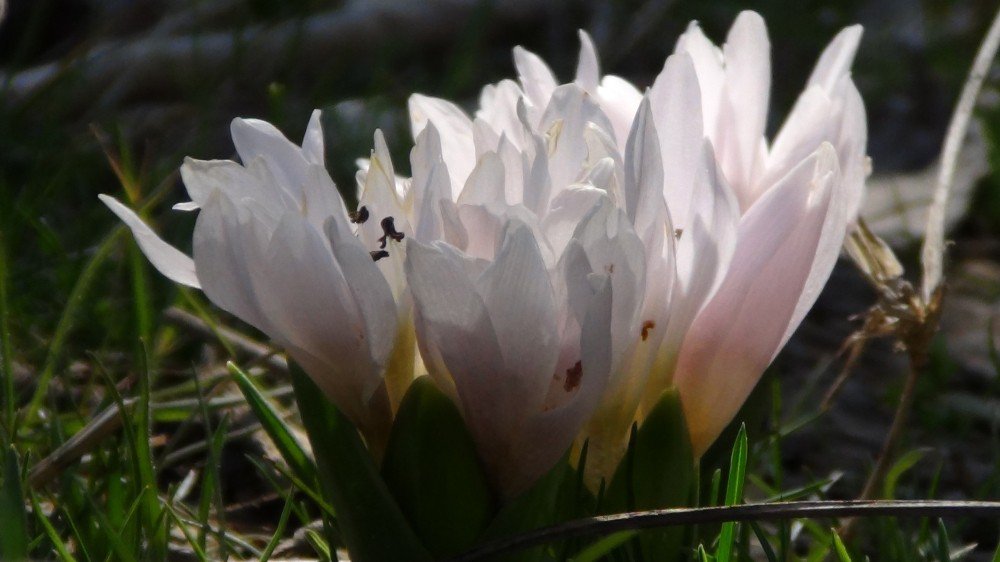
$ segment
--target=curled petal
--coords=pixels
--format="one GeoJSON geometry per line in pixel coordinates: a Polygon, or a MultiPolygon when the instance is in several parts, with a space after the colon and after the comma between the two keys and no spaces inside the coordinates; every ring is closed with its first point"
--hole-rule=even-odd
{"type": "Polygon", "coordinates": [[[98,198],[106,205],[128,226],[140,248],[156,269],[168,278],[180,284],[195,288],[200,288],[200,283],[197,275],[194,261],[189,257],[164,241],[130,209],[112,197],[102,194],[98,198]]]}

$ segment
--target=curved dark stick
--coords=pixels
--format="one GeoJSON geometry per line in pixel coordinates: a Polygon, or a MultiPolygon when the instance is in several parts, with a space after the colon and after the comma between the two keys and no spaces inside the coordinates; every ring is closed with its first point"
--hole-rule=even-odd
{"type": "Polygon", "coordinates": [[[450,559],[450,562],[467,562],[485,560],[497,555],[547,543],[555,540],[606,535],[620,531],[712,522],[774,520],[801,518],[867,517],[876,516],[935,517],[958,516],[1000,519],[1000,501],[932,501],[928,500],[874,501],[849,500],[845,501],[811,501],[746,504],[737,506],[669,509],[625,513],[579,519],[541,529],[517,536],[491,542],[450,559]]]}

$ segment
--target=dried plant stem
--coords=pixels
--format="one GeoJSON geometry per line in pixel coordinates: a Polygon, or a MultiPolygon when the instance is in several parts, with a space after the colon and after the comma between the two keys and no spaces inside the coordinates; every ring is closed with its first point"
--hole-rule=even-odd
{"type": "Polygon", "coordinates": [[[928,213],[927,229],[921,256],[923,271],[921,286],[921,296],[926,303],[941,283],[943,272],[945,210],[954,175],[959,153],[962,147],[982,84],[1000,45],[1000,11],[998,11],[981,45],[971,68],[949,125],[942,151],[940,166],[932,203],[928,213]]]}
{"type": "Polygon", "coordinates": [[[950,516],[996,518],[1000,517],[1000,502],[978,501],[930,501],[926,500],[874,501],[849,500],[845,501],[818,501],[784,502],[715,507],[666,509],[584,518],[548,527],[520,535],[491,542],[453,558],[450,562],[468,562],[491,559],[501,554],[513,552],[559,540],[578,538],[593,538],[618,532],[681,525],[746,521],[781,520],[804,518],[829,518],[869,516],[943,517],[950,516]]]}
{"type": "Polygon", "coordinates": [[[826,412],[831,408],[836,397],[843,386],[853,372],[856,365],[867,345],[868,338],[862,333],[850,337],[844,344],[848,351],[848,355],[842,368],[821,401],[820,412],[826,412]]]}
{"type": "MultiPolygon", "coordinates": [[[[927,355],[925,347],[910,353],[909,369],[893,419],[875,464],[858,498],[859,501],[873,500],[880,496],[880,488],[895,456],[895,451],[907,425],[913,405],[917,383],[920,375],[927,363],[927,355]]],[[[838,532],[842,539],[847,540],[852,536],[857,520],[852,518],[845,521],[838,532]]]]}
{"type": "Polygon", "coordinates": [[[920,375],[927,363],[926,352],[922,350],[911,355],[910,366],[894,416],[893,420],[879,455],[876,465],[873,469],[858,499],[865,500],[875,499],[879,495],[878,489],[885,477],[896,448],[906,426],[914,401],[916,386],[920,375]]]}

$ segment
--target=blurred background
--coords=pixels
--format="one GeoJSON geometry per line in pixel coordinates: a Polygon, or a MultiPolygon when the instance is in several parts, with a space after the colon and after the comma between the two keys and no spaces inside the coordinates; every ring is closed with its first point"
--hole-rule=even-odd
{"type": "MultiPolygon", "coordinates": [[[[867,106],[873,174],[865,216],[914,272],[922,220],[945,127],[979,42],[999,5],[995,0],[763,0],[754,2],[685,0],[334,1],[315,0],[9,0],[0,30],[0,302],[3,366],[13,383],[5,401],[37,409],[14,441],[28,465],[50,454],[109,404],[109,382],[128,396],[146,348],[159,399],[174,402],[157,410],[153,421],[159,484],[166,489],[206,466],[209,436],[224,420],[227,438],[219,450],[219,507],[230,527],[249,534],[272,532],[284,501],[246,460],[271,454],[253,422],[218,372],[233,350],[217,344],[212,331],[227,325],[257,340],[260,334],[208,306],[202,295],[178,289],[146,265],[96,194],[111,193],[137,206],[176,246],[189,251],[193,216],[169,211],[170,205],[186,199],[176,171],[185,155],[202,159],[234,157],[227,126],[234,116],[266,118],[295,140],[300,139],[312,109],[323,108],[328,168],[347,198],[353,198],[355,159],[368,155],[375,127],[384,130],[398,171],[407,172],[410,134],[405,104],[412,91],[449,98],[471,110],[483,85],[515,75],[510,48],[519,44],[541,55],[564,82],[572,78],[578,53],[577,29],[586,29],[596,41],[604,72],[621,75],[641,87],[649,86],[690,20],[697,20],[719,44],[740,9],[761,12],[770,30],[774,75],[769,131],[778,129],[825,44],[844,26],[860,22],[866,29],[853,74],[867,106]],[[206,411],[187,399],[203,394],[214,400],[206,411]],[[194,413],[207,418],[203,424],[183,424],[194,413]],[[192,372],[209,382],[190,387],[192,372]]],[[[1000,178],[1000,102],[994,65],[960,164],[952,207],[948,303],[929,373],[921,379],[904,451],[911,451],[890,492],[897,497],[1000,498],[1000,178]]],[[[843,498],[856,496],[880,447],[902,384],[905,362],[888,342],[873,342],[828,411],[816,412],[843,362],[839,350],[875,297],[851,264],[842,260],[819,303],[764,380],[744,413],[756,448],[755,493],[762,500],[769,490],[806,487],[813,496],[843,498]]],[[[113,460],[87,452],[81,465],[75,457],[67,465],[84,490],[106,490],[113,460]]],[[[971,556],[992,554],[997,542],[996,522],[969,522],[952,530],[955,544],[980,543],[971,556]]],[[[279,374],[263,374],[277,398],[287,386],[279,374]]],[[[881,553],[883,534],[871,533],[862,545],[881,553]]],[[[69,485],[57,474],[37,485],[40,490],[69,485]]],[[[733,437],[722,437],[725,451],[706,460],[704,469],[726,455],[733,437]]],[[[113,450],[114,432],[96,446],[113,450]]]]}

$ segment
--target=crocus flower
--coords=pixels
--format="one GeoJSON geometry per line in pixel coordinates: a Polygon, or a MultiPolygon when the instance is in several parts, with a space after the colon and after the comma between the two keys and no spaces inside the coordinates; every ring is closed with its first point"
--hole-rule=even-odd
{"type": "Polygon", "coordinates": [[[362,430],[376,451],[386,439],[399,389],[414,376],[412,321],[408,338],[404,319],[408,317],[403,276],[400,229],[407,227],[405,216],[392,216],[399,209],[394,174],[379,135],[369,171],[363,175],[363,203],[368,206],[351,222],[342,199],[324,167],[323,136],[317,111],[312,114],[301,148],[288,140],[274,126],[259,120],[237,119],[232,122],[232,136],[242,164],[227,160],[205,161],[186,159],[180,171],[191,201],[175,208],[199,211],[193,235],[193,259],[164,242],[133,211],[106,194],[100,199],[128,225],[143,252],[161,273],[178,283],[203,290],[214,304],[256,327],[280,344],[342,411],[362,430]]]}
{"type": "Polygon", "coordinates": [[[849,224],[860,204],[866,165],[864,107],[848,71],[862,32],[857,25],[841,32],[823,54],[798,102],[772,144],[764,136],[770,85],[770,52],[763,20],[751,11],[739,15],[722,49],[714,46],[693,23],[649,90],[643,93],[622,78],[600,75],[595,47],[584,33],[575,82],[560,85],[542,59],[518,47],[513,51],[520,82],[505,80],[485,88],[473,119],[449,102],[418,95],[411,97],[410,110],[415,133],[431,122],[443,137],[441,152],[453,187],[465,185],[490,150],[525,178],[537,168],[522,154],[541,138],[548,150],[548,182],[531,186],[505,176],[507,202],[525,202],[545,224],[557,223],[565,211],[589,194],[600,191],[622,210],[644,245],[646,280],[640,313],[617,329],[622,353],[612,367],[607,391],[585,434],[591,445],[587,466],[601,476],[609,475],[624,448],[628,425],[641,419],[666,387],[679,387],[696,454],[702,454],[734,416],[763,372],[813,304],[832,269],[849,224]]]}
{"type": "MultiPolygon", "coordinates": [[[[431,375],[458,405],[488,471],[502,495],[509,497],[524,489],[558,462],[592,413],[626,355],[639,328],[637,320],[645,288],[645,249],[626,214],[612,202],[607,186],[589,175],[583,160],[570,161],[561,149],[549,150],[561,137],[560,132],[544,137],[522,124],[517,137],[497,137],[485,128],[467,143],[455,143],[450,119],[472,124],[457,107],[442,101],[416,96],[411,102],[417,139],[411,185],[427,222],[407,245],[407,276],[415,306],[421,355],[431,375]],[[457,175],[453,170],[455,150],[464,151],[472,166],[457,175]],[[556,184],[553,176],[581,176],[574,184],[556,184]]],[[[574,128],[585,125],[583,92],[572,86],[549,107],[567,133],[567,150],[582,139],[574,128]]]]}

